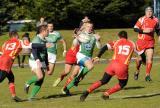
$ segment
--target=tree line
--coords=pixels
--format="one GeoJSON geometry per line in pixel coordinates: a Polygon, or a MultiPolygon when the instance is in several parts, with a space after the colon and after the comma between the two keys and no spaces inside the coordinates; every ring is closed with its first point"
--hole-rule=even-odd
{"type": "Polygon", "coordinates": [[[142,15],[144,14],[144,8],[152,4],[152,0],[0,0],[0,22],[2,26],[5,25],[8,20],[32,19],[37,20],[42,16],[46,17],[47,22],[48,21],[53,21],[55,25],[59,28],[69,29],[72,28],[76,27],[80,24],[79,23],[84,16],[88,16],[93,22],[97,28],[115,28],[128,27],[132,27],[137,19],[142,15]]]}

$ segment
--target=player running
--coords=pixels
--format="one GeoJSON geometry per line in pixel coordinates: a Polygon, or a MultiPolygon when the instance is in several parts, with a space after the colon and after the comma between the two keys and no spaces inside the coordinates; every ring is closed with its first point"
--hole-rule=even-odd
{"type": "Polygon", "coordinates": [[[64,93],[69,96],[71,95],[69,91],[69,89],[70,89],[74,86],[78,84],[80,80],[81,79],[90,71],[93,69],[93,63],[91,58],[93,54],[93,51],[96,44],[97,46],[97,48],[101,48],[100,40],[100,36],[96,34],[91,33],[93,32],[93,24],[90,22],[88,22],[83,25],[83,27],[84,27],[82,32],[77,36],[78,41],[79,39],[80,45],[80,49],[76,56],[77,58],[77,62],[80,67],[80,71],[76,77],[63,89],[63,93],[64,93]],[[88,40],[87,42],[83,42],[81,41],[85,41],[88,40]],[[79,37],[82,36],[83,36],[84,34],[84,37],[79,37]]]}
{"type": "Polygon", "coordinates": [[[103,99],[105,100],[109,98],[109,94],[110,95],[120,90],[127,84],[128,78],[128,66],[133,52],[135,48],[135,44],[131,41],[126,38],[128,38],[127,33],[126,31],[120,31],[118,34],[118,35],[120,39],[114,42],[110,43],[108,43],[102,47],[97,57],[93,59],[96,60],[94,61],[99,60],[99,59],[104,52],[109,49],[115,50],[113,55],[112,60],[108,66],[106,67],[105,72],[101,80],[98,81],[94,83],[81,95],[80,100],[80,101],[84,101],[91,92],[103,85],[108,83],[110,80],[114,75],[118,78],[119,82],[118,84],[117,84],[113,87],[105,91],[103,95],[102,96],[103,99]]]}
{"type": "Polygon", "coordinates": [[[45,72],[47,71],[48,65],[48,58],[47,49],[46,47],[52,47],[50,46],[51,45],[47,46],[46,42],[48,41],[45,39],[46,35],[47,37],[49,32],[47,26],[48,25],[43,25],[39,27],[39,34],[37,34],[32,41],[32,44],[40,44],[36,47],[40,47],[38,48],[32,48],[32,52],[29,60],[29,66],[31,67],[31,71],[35,74],[31,79],[26,82],[24,89],[27,94],[28,94],[29,90],[29,86],[30,88],[31,84],[34,84],[34,87],[33,87],[30,95],[28,99],[30,101],[34,98],[39,91],[41,87],[45,76],[45,72]]]}
{"type": "Polygon", "coordinates": [[[0,57],[0,83],[6,78],[8,79],[9,83],[8,82],[9,86],[9,89],[12,96],[12,99],[17,102],[23,101],[18,97],[16,95],[15,88],[14,79],[14,75],[11,69],[12,67],[12,65],[15,59],[18,55],[22,48],[21,41],[17,38],[19,38],[18,33],[14,31],[10,32],[9,35],[10,39],[3,44],[2,49],[2,55],[0,57]]]}
{"type": "Polygon", "coordinates": [[[67,51],[65,59],[65,66],[64,70],[61,74],[59,78],[57,78],[53,85],[55,88],[64,78],[65,77],[69,74],[73,66],[74,66],[72,73],[72,75],[67,79],[66,84],[70,83],[74,77],[78,72],[80,68],[78,64],[77,66],[77,62],[76,55],[79,50],[79,43],[77,39],[75,38],[72,43],[72,44],[71,48],[67,51]]]}
{"type": "Polygon", "coordinates": [[[47,41],[54,44],[54,46],[50,48],[47,49],[48,55],[49,69],[47,73],[48,75],[52,75],[52,74],[54,70],[56,61],[57,47],[57,43],[58,41],[62,42],[64,50],[63,52],[63,56],[67,55],[66,54],[66,43],[62,36],[61,36],[59,32],[55,31],[54,32],[54,27],[53,23],[48,23],[47,26],[48,26],[49,34],[47,38],[46,39],[47,41]]]}
{"type": "Polygon", "coordinates": [[[141,51],[140,58],[135,61],[137,61],[136,63],[136,67],[137,71],[135,72],[134,77],[135,80],[138,80],[138,76],[140,71],[140,67],[142,63],[146,65],[146,75],[145,80],[147,81],[151,81],[150,73],[151,71],[153,59],[154,49],[154,42],[155,44],[154,34],[155,30],[157,34],[159,37],[159,41],[160,39],[160,31],[158,30],[159,25],[158,18],[157,19],[154,15],[153,17],[153,9],[151,7],[147,7],[145,10],[145,16],[142,17],[138,19],[138,20],[134,27],[134,31],[137,32],[138,32],[138,39],[136,43],[137,47],[137,50],[140,51],[141,51]]]}

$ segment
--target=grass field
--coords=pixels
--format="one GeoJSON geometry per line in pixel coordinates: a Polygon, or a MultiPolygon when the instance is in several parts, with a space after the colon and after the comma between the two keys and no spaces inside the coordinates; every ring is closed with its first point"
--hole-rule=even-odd
{"type": "MultiPolygon", "coordinates": [[[[108,88],[113,86],[114,84],[118,82],[115,78],[112,79],[109,84],[102,87],[98,89],[93,93],[89,95],[85,102],[81,103],[79,100],[81,93],[95,81],[101,78],[103,74],[103,71],[106,65],[107,64],[97,64],[92,72],[90,72],[84,80],[80,83],[78,87],[75,87],[71,89],[71,93],[75,94],[74,95],[70,97],[65,97],[61,95],[61,89],[64,84],[65,80],[57,87],[52,87],[52,85],[54,81],[58,76],[63,69],[65,65],[58,65],[56,66],[54,74],[51,76],[46,76],[44,83],[41,90],[37,96],[38,100],[31,102],[25,101],[21,103],[18,103],[12,102],[10,96],[7,83],[8,83],[7,80],[0,84],[0,108],[83,108],[107,108],[105,107],[112,108],[136,108],[134,107],[143,108],[159,108],[160,95],[160,62],[156,60],[153,65],[152,72],[152,77],[153,81],[149,83],[144,81],[145,71],[145,67],[143,66],[141,70],[140,77],[138,81],[134,81],[133,78],[133,74],[135,71],[135,63],[133,62],[131,63],[129,72],[130,74],[128,84],[123,90],[110,96],[110,100],[105,101],[101,99],[101,96],[104,90],[108,88]]],[[[32,73],[31,73],[29,68],[27,67],[23,69],[21,68],[13,67],[13,70],[15,75],[15,79],[17,95],[23,99],[27,99],[27,95],[24,93],[23,89],[25,82],[26,81],[31,78],[32,73]]],[[[100,34],[102,39],[101,40],[103,44],[111,40],[113,40],[117,39],[117,38],[116,34],[121,30],[126,30],[128,31],[129,39],[131,39],[135,41],[137,37],[137,34],[131,29],[103,29],[99,30],[95,30],[100,34]]],[[[60,30],[61,34],[63,35],[66,40],[68,44],[68,49],[69,47],[72,39],[71,34],[72,36],[72,31],[70,30],[60,30]]],[[[62,60],[64,59],[61,54],[62,52],[62,45],[58,45],[58,60],[62,60]]],[[[0,46],[8,38],[7,33],[4,33],[4,35],[0,36],[0,46]]],[[[159,56],[160,52],[158,43],[156,40],[155,49],[155,56],[159,56]]],[[[104,54],[103,58],[111,58],[112,52],[108,52],[104,54]]],[[[35,33],[31,31],[31,37],[33,37],[35,33]]],[[[98,50],[96,49],[94,53],[94,57],[96,55],[98,50]]],[[[24,33],[20,33],[21,36],[24,33]]],[[[156,39],[157,41],[157,36],[156,39]]]]}
{"type": "MultiPolygon", "coordinates": [[[[134,32],[133,29],[128,28],[128,29],[126,28],[124,29],[99,29],[95,31],[100,34],[101,38],[102,45],[103,44],[104,44],[109,41],[116,40],[118,39],[117,34],[120,30],[125,30],[129,33],[128,34],[129,39],[133,40],[135,42],[137,38],[137,33],[134,32]]],[[[67,48],[70,48],[73,38],[72,39],[73,31],[74,30],[58,30],[64,38],[66,40],[67,44],[67,48]]],[[[58,46],[58,52],[57,56],[58,60],[62,60],[65,58],[63,57],[62,56],[63,48],[61,43],[59,41],[58,46]]],[[[156,43],[155,44],[155,56],[156,56],[160,55],[160,46],[158,45],[157,36],[155,36],[156,43]]],[[[2,45],[4,41],[8,39],[8,33],[4,33],[1,37],[0,35],[0,46],[2,45]]],[[[101,57],[104,58],[110,58],[112,54],[112,52],[107,52],[101,57]]],[[[30,32],[30,36],[32,39],[35,35],[35,32],[30,32]]],[[[98,49],[96,48],[95,48],[96,50],[94,52],[94,57],[97,53],[98,49]]],[[[21,37],[23,33],[24,32],[19,32],[20,38],[21,40],[21,37]]]]}
{"type": "MultiPolygon", "coordinates": [[[[10,96],[7,84],[7,80],[6,80],[2,83],[1,84],[0,95],[1,93],[0,100],[0,108],[83,108],[107,108],[105,107],[112,108],[136,108],[134,107],[143,108],[159,108],[160,94],[160,71],[159,73],[160,68],[160,66],[159,68],[160,63],[156,61],[153,66],[152,73],[152,77],[153,81],[151,82],[145,82],[144,80],[145,70],[144,65],[142,68],[139,80],[134,82],[133,78],[133,74],[135,71],[135,63],[133,62],[131,63],[129,72],[130,74],[128,84],[123,90],[110,96],[110,100],[105,101],[101,99],[100,95],[101,96],[104,90],[108,88],[113,86],[118,81],[114,78],[112,79],[108,85],[105,85],[98,89],[93,93],[89,95],[85,102],[81,102],[80,103],[79,98],[82,92],[92,83],[97,80],[101,78],[103,74],[103,69],[105,68],[106,64],[97,64],[92,72],[90,72],[84,80],[80,83],[78,87],[75,87],[71,89],[71,93],[74,95],[70,97],[64,97],[61,93],[61,89],[65,81],[65,80],[57,87],[52,87],[52,85],[54,81],[58,76],[64,67],[64,65],[58,65],[56,66],[54,74],[51,76],[46,76],[44,83],[41,89],[41,90],[37,96],[38,100],[30,102],[26,101],[19,103],[12,102],[10,96]]],[[[24,99],[27,99],[27,95],[24,93],[23,88],[25,81],[29,79],[32,75],[29,68],[27,67],[23,69],[21,68],[14,67],[13,70],[15,74],[17,95],[24,99]]]]}

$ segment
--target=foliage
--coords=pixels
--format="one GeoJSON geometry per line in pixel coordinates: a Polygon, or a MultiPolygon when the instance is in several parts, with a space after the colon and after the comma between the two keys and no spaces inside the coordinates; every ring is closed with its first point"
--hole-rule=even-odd
{"type": "Polygon", "coordinates": [[[11,19],[15,20],[22,19],[34,19],[38,20],[42,16],[46,17],[47,21],[53,21],[58,27],[67,28],[78,26],[80,21],[83,17],[83,16],[88,15],[91,19],[96,25],[96,27],[129,27],[133,26],[133,25],[137,19],[139,17],[144,14],[144,8],[149,5],[151,5],[151,1],[149,0],[56,0],[6,0],[1,0],[0,5],[1,6],[0,11],[0,16],[1,14],[0,20],[3,24],[7,21],[11,19]]]}

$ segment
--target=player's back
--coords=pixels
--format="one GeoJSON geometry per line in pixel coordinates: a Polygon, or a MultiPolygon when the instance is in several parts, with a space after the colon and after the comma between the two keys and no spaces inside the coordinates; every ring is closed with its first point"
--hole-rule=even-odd
{"type": "Polygon", "coordinates": [[[115,42],[113,49],[114,49],[114,54],[112,60],[116,61],[120,63],[128,65],[130,61],[132,55],[135,48],[135,46],[133,42],[124,38],[121,39],[115,42]]]}
{"type": "Polygon", "coordinates": [[[12,38],[10,39],[4,43],[2,47],[2,51],[3,55],[1,56],[7,56],[13,58],[11,59],[15,59],[15,58],[21,50],[22,48],[20,40],[19,40],[16,38],[12,38]]]}

